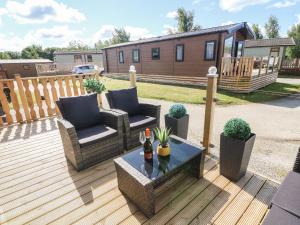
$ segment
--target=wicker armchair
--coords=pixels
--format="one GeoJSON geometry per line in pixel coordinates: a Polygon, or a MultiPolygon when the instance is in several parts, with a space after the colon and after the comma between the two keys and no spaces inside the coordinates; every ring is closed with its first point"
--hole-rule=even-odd
{"type": "MultiPolygon", "coordinates": [[[[118,113],[110,111],[97,111],[97,120],[90,126],[79,127],[67,120],[67,118],[58,118],[58,126],[61,136],[63,144],[65,155],[68,160],[78,171],[89,167],[100,162],[108,159],[123,153],[123,117],[118,113]]],[[[65,109],[61,101],[57,101],[57,104],[61,112],[65,109]]],[[[65,113],[61,113],[63,117],[65,113]]],[[[71,97],[74,98],[81,98],[79,97],[71,97]]]]}
{"type": "Polygon", "coordinates": [[[293,170],[295,172],[300,173],[300,149],[299,147],[298,151],[294,165],[293,170]]]}
{"type": "MultiPolygon", "coordinates": [[[[140,145],[139,139],[139,135],[140,131],[144,130],[147,128],[153,129],[160,126],[160,114],[161,106],[152,104],[138,103],[137,104],[134,111],[129,112],[125,110],[120,109],[112,96],[112,92],[107,92],[106,96],[111,110],[120,114],[123,118],[124,142],[126,150],[129,150],[139,145],[140,145]]],[[[136,88],[132,89],[124,90],[119,90],[120,92],[126,92],[122,94],[123,98],[127,91],[131,91],[136,92],[136,88]]],[[[135,101],[130,99],[124,102],[130,102],[135,101]]],[[[130,110],[133,107],[129,106],[130,110]]]]}

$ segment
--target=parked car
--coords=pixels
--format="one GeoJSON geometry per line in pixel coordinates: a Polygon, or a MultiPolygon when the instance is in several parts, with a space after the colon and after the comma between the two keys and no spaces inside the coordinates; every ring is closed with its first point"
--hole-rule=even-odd
{"type": "Polygon", "coordinates": [[[91,65],[79,65],[74,67],[72,71],[73,74],[83,74],[96,73],[101,74],[101,73],[103,70],[103,68],[99,67],[100,66],[89,64],[91,65]]]}

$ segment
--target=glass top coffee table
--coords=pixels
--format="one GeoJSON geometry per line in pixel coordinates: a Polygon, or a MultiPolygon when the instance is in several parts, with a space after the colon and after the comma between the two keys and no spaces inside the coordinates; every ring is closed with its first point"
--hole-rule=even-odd
{"type": "Polygon", "coordinates": [[[157,155],[156,150],[158,143],[156,140],[153,144],[153,148],[154,152],[152,161],[145,161],[143,153],[143,147],[140,147],[114,160],[117,173],[119,189],[127,196],[149,217],[153,216],[155,213],[155,203],[154,190],[162,185],[173,176],[184,170],[187,171],[197,178],[201,178],[203,174],[204,158],[204,153],[202,148],[196,146],[185,140],[175,136],[171,136],[169,144],[170,144],[171,154],[167,157],[162,157],[157,155]]]}

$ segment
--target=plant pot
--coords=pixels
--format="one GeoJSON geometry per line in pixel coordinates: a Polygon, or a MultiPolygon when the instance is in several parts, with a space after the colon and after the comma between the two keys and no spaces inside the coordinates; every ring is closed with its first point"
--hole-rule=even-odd
{"type": "Polygon", "coordinates": [[[162,157],[167,156],[171,155],[170,154],[170,149],[169,144],[167,147],[163,147],[160,145],[158,145],[157,148],[157,154],[160,156],[164,156],[162,157]]]}
{"type": "Polygon", "coordinates": [[[220,174],[231,180],[236,181],[240,179],[246,173],[251,154],[256,136],[255,134],[251,133],[249,139],[245,141],[228,137],[222,133],[220,137],[220,174]]]}
{"type": "Polygon", "coordinates": [[[100,93],[97,94],[97,99],[99,108],[102,108],[102,93],[98,94],[100,93]]]}
{"type": "Polygon", "coordinates": [[[175,135],[184,139],[187,139],[188,129],[189,119],[189,115],[187,114],[183,117],[179,119],[174,118],[169,116],[169,114],[166,114],[165,117],[165,127],[169,128],[171,129],[171,133],[175,135]]]}

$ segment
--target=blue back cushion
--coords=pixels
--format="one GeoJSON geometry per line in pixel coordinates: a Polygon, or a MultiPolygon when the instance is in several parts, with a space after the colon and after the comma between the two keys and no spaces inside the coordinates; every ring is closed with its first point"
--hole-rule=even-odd
{"type": "Polygon", "coordinates": [[[139,104],[137,94],[137,89],[135,88],[129,88],[131,89],[126,89],[109,91],[110,104],[111,108],[119,109],[124,111],[128,113],[130,116],[139,114],[139,104]]]}
{"type": "Polygon", "coordinates": [[[94,94],[72,97],[64,97],[60,98],[59,103],[60,101],[60,107],[59,107],[63,118],[73,124],[76,130],[93,126],[101,124],[101,120],[98,105],[97,99],[97,95],[95,92],[94,94]]]}

